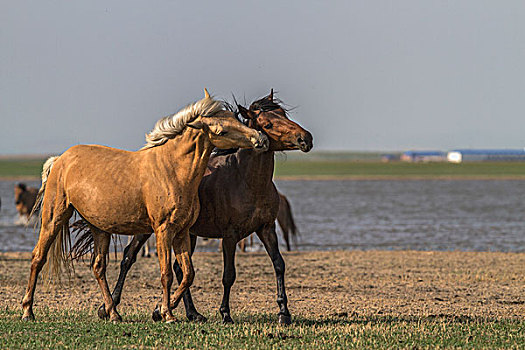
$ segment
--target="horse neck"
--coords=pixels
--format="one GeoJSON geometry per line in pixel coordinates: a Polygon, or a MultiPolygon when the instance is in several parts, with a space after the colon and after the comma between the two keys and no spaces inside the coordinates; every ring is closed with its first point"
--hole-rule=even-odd
{"type": "Polygon", "coordinates": [[[165,169],[167,175],[173,178],[178,178],[182,180],[198,187],[206,169],[213,147],[208,137],[202,132],[187,127],[182,133],[174,138],[169,140],[163,145],[151,149],[155,154],[156,162],[165,169]]]}
{"type": "Polygon", "coordinates": [[[252,149],[241,149],[238,153],[239,162],[238,162],[240,170],[243,175],[246,182],[254,191],[267,192],[267,187],[271,185],[273,179],[274,165],[274,151],[258,152],[252,149]]]}

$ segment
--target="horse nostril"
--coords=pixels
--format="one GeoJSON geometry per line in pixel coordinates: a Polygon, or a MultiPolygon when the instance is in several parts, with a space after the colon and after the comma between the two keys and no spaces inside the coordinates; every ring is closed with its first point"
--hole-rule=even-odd
{"type": "Polygon", "coordinates": [[[298,136],[297,139],[297,144],[299,147],[303,152],[307,152],[311,150],[313,145],[312,144],[312,139],[311,134],[307,133],[306,134],[298,136]]]}

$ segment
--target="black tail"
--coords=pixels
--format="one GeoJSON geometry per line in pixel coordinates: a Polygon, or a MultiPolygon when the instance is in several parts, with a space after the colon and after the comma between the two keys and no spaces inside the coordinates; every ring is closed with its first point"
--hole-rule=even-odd
{"type": "Polygon", "coordinates": [[[296,237],[300,234],[296,226],[293,216],[290,203],[285,196],[279,193],[280,198],[280,202],[278,215],[277,219],[283,233],[283,236],[287,246],[287,250],[290,251],[291,249],[289,238],[290,233],[295,244],[297,244],[296,237]]]}
{"type": "MultiPolygon", "coordinates": [[[[72,246],[70,250],[69,257],[72,260],[79,260],[89,253],[91,253],[90,263],[93,264],[94,260],[93,250],[94,246],[94,240],[91,229],[89,225],[84,219],[81,219],[76,221],[70,225],[71,231],[75,236],[75,242],[72,246]]],[[[112,235],[112,238],[114,247],[115,259],[117,258],[117,235],[112,235]]]]}

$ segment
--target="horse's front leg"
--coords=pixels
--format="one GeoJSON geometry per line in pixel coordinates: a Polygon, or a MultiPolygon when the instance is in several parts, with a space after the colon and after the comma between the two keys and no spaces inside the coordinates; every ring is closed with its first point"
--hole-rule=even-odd
{"type": "MultiPolygon", "coordinates": [[[[113,302],[115,307],[119,305],[121,300],[121,295],[127,274],[136,260],[137,255],[141,248],[147,241],[152,234],[138,234],[140,235],[135,235],[129,245],[125,248],[120,270],[118,280],[114,289],[112,293],[113,302]]],[[[104,304],[99,307],[98,316],[102,319],[106,319],[108,316],[105,310],[104,304]]]]}
{"type": "MultiPolygon", "coordinates": [[[[191,245],[189,231],[190,230],[186,229],[176,235],[173,240],[173,248],[176,259],[182,270],[182,278],[178,287],[173,296],[173,301],[169,306],[170,313],[175,308],[176,308],[181,299],[183,294],[187,291],[193,282],[194,276],[194,271],[191,259],[191,245]]],[[[153,312],[152,317],[155,322],[160,321],[161,317],[163,318],[162,308],[157,307],[153,312]]],[[[160,258],[160,251],[159,256],[160,258]]]]}
{"type": "Polygon", "coordinates": [[[116,306],[113,301],[112,297],[110,293],[106,277],[107,256],[111,238],[110,234],[97,230],[92,229],[94,241],[94,255],[93,266],[92,266],[94,275],[101,289],[103,296],[105,307],[105,314],[109,316],[110,320],[116,322],[122,321],[121,317],[116,310],[116,306]]]}
{"type": "Polygon", "coordinates": [[[222,241],[222,247],[224,268],[222,281],[224,289],[223,299],[220,308],[220,312],[223,318],[223,323],[234,323],[231,317],[230,312],[230,292],[231,288],[235,281],[236,277],[235,262],[235,258],[236,246],[238,241],[236,237],[230,236],[225,236],[222,241]]]}
{"type": "Polygon", "coordinates": [[[280,308],[279,315],[279,324],[291,324],[291,316],[287,306],[287,298],[285,290],[284,273],[285,275],[285,264],[283,259],[279,250],[277,236],[275,230],[275,222],[270,225],[266,225],[257,231],[256,232],[259,238],[263,243],[266,250],[272,261],[276,275],[277,285],[277,302],[280,308]]]}
{"type": "MultiPolygon", "coordinates": [[[[161,275],[161,281],[163,289],[163,295],[162,302],[160,306],[160,317],[167,322],[173,322],[175,319],[170,308],[170,291],[173,280],[173,273],[171,265],[171,251],[173,236],[167,228],[168,225],[164,224],[159,227],[155,230],[155,234],[157,242],[157,249],[161,275]]],[[[156,320],[154,316],[154,320],[156,320]]]]}
{"type": "MultiPolygon", "coordinates": [[[[189,287],[183,295],[183,299],[188,320],[192,321],[201,322],[205,322],[208,320],[204,316],[197,311],[193,302],[189,287]]],[[[173,264],[173,268],[179,284],[183,281],[183,272],[176,259],[173,264]]],[[[195,249],[197,237],[193,235],[190,235],[191,249],[191,255],[193,255],[195,249]]]]}
{"type": "Polygon", "coordinates": [[[189,228],[181,232],[174,238],[173,245],[176,260],[182,271],[182,278],[178,287],[173,296],[173,302],[171,305],[172,309],[176,308],[182,297],[189,289],[193,282],[195,274],[191,258],[191,240],[189,232],[189,228]]]}

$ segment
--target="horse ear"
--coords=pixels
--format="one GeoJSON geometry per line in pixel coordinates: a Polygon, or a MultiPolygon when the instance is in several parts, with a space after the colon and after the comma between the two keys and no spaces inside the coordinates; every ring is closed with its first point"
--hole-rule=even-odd
{"type": "Polygon", "coordinates": [[[246,119],[253,119],[253,117],[250,112],[249,110],[248,110],[244,107],[240,105],[237,105],[238,108],[241,115],[246,119]]]}
{"type": "Polygon", "coordinates": [[[26,185],[23,183],[19,183],[15,186],[17,187],[23,191],[25,192],[27,189],[26,185]]]}
{"type": "Polygon", "coordinates": [[[207,89],[205,88],[204,87],[204,91],[205,97],[203,98],[210,98],[210,95],[207,89]]]}
{"type": "Polygon", "coordinates": [[[272,88],[270,93],[267,98],[269,98],[267,99],[273,102],[273,88],[272,88]]]}
{"type": "Polygon", "coordinates": [[[205,125],[202,121],[198,120],[196,120],[194,121],[186,124],[186,126],[187,126],[194,129],[199,130],[203,129],[205,126],[205,125]]]}

